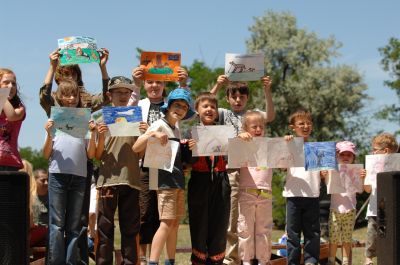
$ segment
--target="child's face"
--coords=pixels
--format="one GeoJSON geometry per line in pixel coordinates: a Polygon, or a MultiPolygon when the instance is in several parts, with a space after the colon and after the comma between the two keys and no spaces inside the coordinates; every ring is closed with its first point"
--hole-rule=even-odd
{"type": "Polygon", "coordinates": [[[107,93],[107,94],[113,106],[127,106],[129,100],[131,95],[132,91],[126,88],[115,88],[108,92],[107,93]]]}
{"type": "Polygon", "coordinates": [[[229,94],[229,97],[227,97],[227,101],[230,105],[232,111],[235,112],[241,112],[245,109],[248,99],[248,95],[244,94],[242,94],[238,91],[237,91],[234,93],[229,94]]]}
{"type": "Polygon", "coordinates": [[[372,146],[372,154],[385,154],[394,153],[388,148],[383,148],[377,143],[373,143],[372,146]]]}
{"type": "Polygon", "coordinates": [[[198,104],[197,111],[198,112],[201,122],[205,125],[212,125],[216,119],[218,114],[217,109],[217,107],[215,103],[207,99],[202,101],[198,104]]]}
{"type": "Polygon", "coordinates": [[[170,106],[169,105],[167,116],[168,116],[178,121],[183,119],[186,115],[187,111],[189,110],[189,106],[185,100],[174,100],[170,106]]]}
{"type": "Polygon", "coordinates": [[[246,123],[246,131],[251,134],[252,137],[263,137],[264,135],[265,129],[265,125],[262,120],[258,117],[254,116],[251,116],[247,118],[246,123]]]}
{"type": "Polygon", "coordinates": [[[354,161],[355,157],[353,153],[349,151],[345,151],[337,154],[339,164],[352,164],[354,161]]]}
{"type": "Polygon", "coordinates": [[[44,173],[39,173],[38,177],[35,179],[37,188],[39,190],[47,190],[48,188],[48,175],[44,173]]]}
{"type": "Polygon", "coordinates": [[[145,80],[144,84],[144,88],[147,94],[147,96],[149,99],[158,100],[162,100],[163,96],[163,92],[165,88],[165,82],[161,81],[145,80]]]}
{"type": "Polygon", "coordinates": [[[74,94],[68,95],[65,94],[60,96],[62,97],[58,100],[62,101],[60,102],[63,107],[74,107],[74,108],[78,106],[79,102],[79,94],[77,95],[72,95],[74,94]]]}
{"type": "Polygon", "coordinates": [[[306,118],[302,117],[299,117],[295,118],[294,124],[290,125],[290,127],[298,137],[308,138],[310,135],[312,131],[312,125],[313,127],[312,121],[306,118]]]}
{"type": "Polygon", "coordinates": [[[76,82],[78,81],[78,74],[74,71],[67,71],[67,73],[66,71],[62,77],[64,79],[70,80],[76,82]]]}
{"type": "Polygon", "coordinates": [[[10,93],[8,97],[8,100],[10,100],[16,95],[17,87],[16,78],[14,74],[13,74],[8,73],[3,75],[0,81],[0,88],[10,88],[10,93]]]}

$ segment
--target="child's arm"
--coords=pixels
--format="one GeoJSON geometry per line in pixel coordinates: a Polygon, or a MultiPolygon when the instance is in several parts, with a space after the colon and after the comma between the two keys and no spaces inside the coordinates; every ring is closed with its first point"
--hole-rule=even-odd
{"type": "Polygon", "coordinates": [[[95,158],[98,160],[100,160],[104,150],[105,138],[105,134],[108,130],[108,128],[106,124],[104,123],[99,123],[97,126],[98,136],[97,145],[95,151],[95,158]]]}
{"type": "Polygon", "coordinates": [[[272,82],[269,76],[265,76],[261,79],[262,81],[265,95],[266,105],[266,122],[272,122],[275,118],[275,112],[274,105],[272,99],[271,89],[271,84],[272,82]]]}
{"type": "Polygon", "coordinates": [[[43,151],[43,155],[45,159],[49,159],[51,155],[52,151],[53,144],[52,139],[51,132],[52,128],[54,125],[54,121],[49,119],[45,125],[46,135],[45,144],[44,142],[43,151]]]}
{"type": "Polygon", "coordinates": [[[52,84],[55,72],[57,68],[59,61],[60,54],[59,53],[60,49],[56,49],[56,50],[52,52],[49,56],[50,61],[50,65],[47,73],[45,77],[44,84],[40,89],[39,96],[40,100],[40,104],[45,111],[48,117],[50,116],[51,105],[52,106],[56,105],[55,104],[54,99],[52,95],[52,84]]]}
{"type": "Polygon", "coordinates": [[[87,148],[87,155],[88,159],[91,159],[95,157],[96,147],[95,136],[96,138],[96,126],[95,122],[91,121],[89,123],[89,128],[91,136],[89,140],[89,142],[87,148]]]}
{"type": "Polygon", "coordinates": [[[213,87],[210,91],[211,94],[217,95],[218,91],[225,85],[229,83],[229,80],[227,76],[225,75],[221,75],[219,76],[218,76],[216,84],[213,87]]]}
{"type": "Polygon", "coordinates": [[[58,65],[59,61],[60,53],[59,55],[60,48],[58,48],[49,55],[50,63],[50,65],[44,81],[44,84],[47,85],[51,85],[53,81],[54,75],[58,65]]]}
{"type": "Polygon", "coordinates": [[[189,87],[187,85],[188,74],[186,70],[186,69],[182,68],[184,67],[179,67],[177,71],[179,84],[180,88],[183,88],[188,89],[189,87]]]}
{"type": "Polygon", "coordinates": [[[138,137],[137,141],[136,141],[132,147],[132,149],[134,152],[139,154],[140,153],[143,151],[145,151],[147,144],[148,140],[150,137],[154,137],[159,139],[162,145],[163,145],[167,144],[168,140],[168,135],[162,132],[156,131],[147,131],[146,133],[138,137]]]}
{"type": "MultiPolygon", "coordinates": [[[[363,188],[365,192],[370,193],[372,192],[372,186],[370,185],[363,185],[363,188]]],[[[363,178],[365,182],[366,173],[366,171],[364,168],[360,173],[360,177],[364,176],[363,178]]]]}
{"type": "Polygon", "coordinates": [[[8,100],[7,99],[3,107],[3,110],[6,116],[9,121],[17,121],[23,119],[25,115],[25,108],[22,106],[18,107],[14,109],[14,108],[8,100]]]}
{"type": "Polygon", "coordinates": [[[128,103],[128,106],[137,106],[140,98],[140,89],[142,85],[142,81],[144,77],[144,69],[142,66],[138,66],[140,67],[137,67],[132,70],[132,78],[135,88],[136,86],[136,91],[131,92],[131,96],[128,103]]]}
{"type": "MultiPolygon", "coordinates": [[[[106,65],[108,61],[109,56],[109,52],[108,49],[104,48],[101,48],[100,51],[100,62],[99,64],[102,76],[102,80],[108,80],[110,79],[108,74],[106,65]]],[[[107,92],[106,90],[105,92],[107,92]]],[[[104,91],[103,92],[104,94],[104,91]]]]}

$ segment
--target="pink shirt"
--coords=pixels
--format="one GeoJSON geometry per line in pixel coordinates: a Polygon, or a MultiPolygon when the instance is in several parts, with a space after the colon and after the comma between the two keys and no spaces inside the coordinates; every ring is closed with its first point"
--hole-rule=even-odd
{"type": "Polygon", "coordinates": [[[21,120],[15,121],[8,121],[3,111],[0,116],[0,166],[10,166],[19,168],[23,168],[23,166],[20,155],[18,149],[18,138],[20,130],[22,123],[25,118],[25,115],[21,120]]]}
{"type": "Polygon", "coordinates": [[[241,167],[240,170],[239,184],[239,188],[254,188],[261,189],[272,190],[272,169],[265,167],[241,167]]]}
{"type": "Polygon", "coordinates": [[[331,197],[331,202],[330,209],[336,210],[340,213],[347,213],[351,211],[352,210],[356,209],[356,202],[357,204],[356,197],[356,193],[341,193],[339,194],[332,194],[331,197]]]}

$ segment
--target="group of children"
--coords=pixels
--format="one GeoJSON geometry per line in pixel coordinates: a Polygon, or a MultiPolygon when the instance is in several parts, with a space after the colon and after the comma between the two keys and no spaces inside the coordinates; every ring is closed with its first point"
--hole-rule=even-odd
{"type": "MultiPolygon", "coordinates": [[[[122,76],[108,77],[106,66],[108,58],[108,49],[102,49],[100,62],[103,84],[102,94],[90,95],[83,86],[81,71],[77,65],[59,66],[59,50],[50,53],[50,66],[43,86],[40,90],[40,102],[49,117],[52,105],[72,108],[87,107],[95,111],[105,105],[118,106],[141,106],[144,121],[140,123],[141,137],[120,137],[110,136],[107,125],[101,119],[89,122],[90,139],[79,139],[63,133],[53,134],[54,121],[48,120],[45,125],[46,137],[43,149],[43,156],[49,159],[49,183],[48,187],[49,213],[48,264],[87,264],[87,249],[79,244],[81,237],[87,241],[87,232],[91,174],[93,170],[92,157],[100,161],[97,183],[97,227],[96,264],[112,264],[114,241],[114,218],[117,207],[121,238],[122,264],[158,264],[162,251],[166,247],[165,264],[174,264],[178,231],[180,220],[185,214],[185,183],[183,165],[188,165],[191,171],[187,194],[192,251],[191,264],[239,264],[248,265],[256,258],[259,264],[269,264],[271,255],[272,209],[272,169],[265,167],[230,168],[226,156],[212,156],[192,157],[192,151],[197,143],[192,139],[182,139],[179,124],[197,114],[199,124],[205,126],[221,124],[235,127],[236,136],[245,141],[250,141],[255,137],[264,137],[266,124],[274,120],[275,113],[271,92],[271,79],[267,76],[261,79],[265,96],[265,110],[245,110],[250,94],[247,82],[230,82],[226,76],[219,76],[211,91],[199,93],[194,103],[187,82],[188,74],[184,68],[178,69],[179,86],[166,96],[166,83],[162,81],[144,80],[144,68],[138,67],[132,71],[132,80],[122,76]],[[147,143],[150,138],[157,138],[163,146],[170,141],[177,142],[179,146],[172,172],[159,169],[145,168],[143,164],[147,143]],[[218,108],[217,92],[224,86],[230,109],[218,108]],[[143,85],[147,97],[140,99],[140,90],[143,85]],[[58,85],[57,92],[52,91],[53,77],[58,85]],[[150,255],[147,262],[146,253],[150,244],[150,255]]],[[[318,264],[320,247],[319,200],[320,181],[329,174],[325,171],[306,171],[304,167],[288,168],[283,194],[286,198],[287,264],[300,264],[301,252],[301,233],[304,237],[304,264],[318,264]]],[[[2,129],[0,140],[0,170],[16,170],[22,167],[17,148],[18,133],[25,115],[25,108],[19,97],[14,73],[7,69],[0,69],[0,88],[10,88],[10,95],[4,106],[0,118],[2,129]]],[[[329,263],[334,264],[337,244],[343,243],[343,264],[351,264],[351,236],[354,224],[356,204],[355,194],[332,195],[330,221],[330,246],[329,263]]],[[[368,211],[368,235],[365,264],[372,264],[372,259],[376,254],[376,185],[364,187],[372,195],[368,211]]],[[[309,140],[313,127],[311,113],[305,110],[297,110],[289,118],[289,127],[293,134],[284,136],[290,142],[294,136],[309,140]]],[[[373,139],[373,154],[397,152],[398,146],[393,135],[381,134],[373,139]]],[[[356,148],[352,142],[344,141],[336,143],[339,164],[352,164],[356,158],[356,148]]],[[[366,174],[364,169],[360,174],[360,178],[364,178],[366,174]]]]}

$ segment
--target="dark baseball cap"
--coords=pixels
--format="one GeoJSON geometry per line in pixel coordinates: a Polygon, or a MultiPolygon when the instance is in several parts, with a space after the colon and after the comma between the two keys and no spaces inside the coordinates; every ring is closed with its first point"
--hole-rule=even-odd
{"type": "Polygon", "coordinates": [[[131,79],[128,78],[123,76],[116,76],[112,78],[111,78],[108,83],[108,91],[109,91],[116,88],[126,88],[132,91],[134,91],[135,86],[134,85],[131,79]]]}

